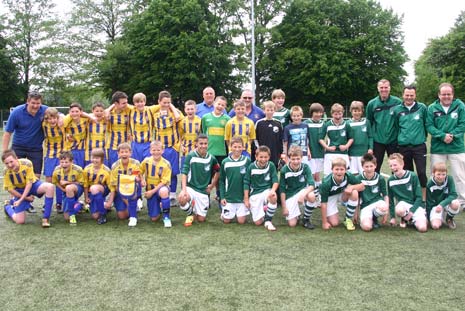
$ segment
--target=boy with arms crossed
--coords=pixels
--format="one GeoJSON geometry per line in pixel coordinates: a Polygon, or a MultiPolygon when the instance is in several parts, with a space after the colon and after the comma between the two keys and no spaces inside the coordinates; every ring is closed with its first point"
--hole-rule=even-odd
{"type": "Polygon", "coordinates": [[[290,227],[294,227],[297,225],[299,217],[301,213],[299,205],[305,203],[303,227],[311,230],[315,227],[311,222],[311,217],[315,207],[314,182],[310,168],[306,163],[302,163],[302,149],[298,146],[291,146],[289,150],[289,163],[282,168],[280,172],[280,179],[281,203],[284,215],[290,227]]]}
{"type": "Polygon", "coordinates": [[[402,155],[398,153],[394,153],[389,156],[389,166],[393,174],[388,178],[388,188],[390,208],[391,225],[396,225],[396,216],[401,218],[400,226],[405,229],[406,223],[412,221],[414,225],[419,232],[427,232],[427,222],[425,210],[422,206],[422,193],[419,180],[417,176],[414,172],[403,169],[404,164],[402,155]]]}
{"type": "Polygon", "coordinates": [[[60,165],[54,170],[52,179],[53,183],[65,194],[66,200],[64,206],[64,216],[65,220],[69,220],[70,225],[77,225],[76,215],[82,208],[84,205],[77,201],[84,191],[83,184],[84,181],[82,168],[73,162],[73,153],[70,151],[65,151],[60,154],[60,165]]]}
{"type": "Polygon", "coordinates": [[[351,231],[355,230],[353,219],[356,208],[358,204],[358,192],[363,191],[364,187],[355,176],[347,172],[347,166],[346,161],[342,158],[334,158],[332,162],[332,173],[325,177],[320,187],[321,207],[322,229],[327,230],[338,225],[339,224],[338,209],[338,203],[346,203],[346,210],[344,224],[347,230],[351,231]]]}
{"type": "Polygon", "coordinates": [[[103,149],[99,148],[94,148],[91,153],[91,163],[84,168],[84,192],[86,204],[90,204],[90,211],[93,219],[95,219],[99,225],[107,223],[106,215],[107,211],[104,206],[104,201],[109,192],[110,176],[111,172],[109,168],[102,163],[104,163],[105,153],[103,149]]]}
{"type": "Polygon", "coordinates": [[[250,159],[242,154],[244,145],[241,137],[236,136],[231,139],[231,145],[230,147],[231,153],[221,164],[219,184],[220,192],[220,202],[222,209],[221,219],[225,224],[230,223],[236,216],[238,224],[244,224],[246,221],[246,216],[250,213],[244,203],[244,192],[243,184],[245,175],[250,163],[250,159]]]}
{"type": "Polygon", "coordinates": [[[146,191],[144,195],[147,200],[148,214],[152,221],[157,221],[160,217],[161,211],[163,214],[163,219],[164,227],[168,228],[172,227],[170,212],[169,186],[171,177],[171,166],[169,162],[162,157],[163,151],[163,144],[159,141],[153,141],[150,146],[150,152],[152,156],[145,158],[141,165],[141,174],[144,176],[146,185],[146,191]]]}
{"type": "Polygon", "coordinates": [[[387,215],[389,205],[389,201],[386,186],[386,181],[381,175],[376,172],[376,159],[372,154],[368,153],[361,158],[363,172],[357,177],[364,186],[364,190],[359,193],[360,199],[360,226],[363,231],[370,231],[374,228],[379,228],[378,217],[387,215]]]}
{"type": "Polygon", "coordinates": [[[45,203],[42,221],[42,227],[47,228],[51,226],[49,220],[53,203],[54,186],[50,183],[40,181],[34,173],[33,169],[33,165],[31,161],[27,159],[18,159],[14,151],[9,148],[2,153],[2,161],[5,165],[4,182],[4,190],[8,191],[13,198],[4,206],[4,210],[7,216],[17,224],[24,224],[26,217],[25,211],[29,208],[30,204],[34,199],[34,196],[41,198],[45,193],[45,203]]]}
{"type": "Polygon", "coordinates": [[[251,210],[253,222],[258,226],[263,224],[268,231],[276,231],[276,229],[272,223],[272,218],[277,210],[277,191],[279,186],[276,168],[270,160],[270,151],[268,147],[264,146],[259,146],[256,152],[256,161],[250,164],[247,170],[244,181],[244,205],[251,210]]]}
{"type": "Polygon", "coordinates": [[[208,137],[204,134],[199,134],[196,141],[196,149],[187,155],[181,174],[181,191],[178,197],[179,204],[182,210],[186,211],[187,215],[184,225],[186,227],[192,226],[195,214],[198,222],[204,222],[206,218],[210,203],[209,196],[213,188],[217,183],[219,176],[219,165],[215,157],[214,157],[207,152],[208,146],[208,137]]]}
{"type": "Polygon", "coordinates": [[[447,174],[447,167],[445,163],[441,162],[438,162],[433,165],[433,175],[426,185],[426,207],[427,213],[432,229],[438,229],[442,226],[443,213],[446,212],[446,223],[450,229],[456,229],[456,225],[454,218],[459,212],[460,205],[455,187],[455,183],[452,176],[447,174]]]}

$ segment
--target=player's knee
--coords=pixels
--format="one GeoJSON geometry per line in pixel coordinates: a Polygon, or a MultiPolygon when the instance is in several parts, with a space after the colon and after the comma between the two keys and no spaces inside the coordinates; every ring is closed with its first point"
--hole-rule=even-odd
{"type": "Polygon", "coordinates": [[[127,211],[120,211],[122,212],[118,212],[117,215],[118,219],[123,220],[124,220],[128,218],[128,214],[127,211]]]}
{"type": "Polygon", "coordinates": [[[151,216],[151,221],[154,222],[158,221],[160,219],[160,215],[152,217],[151,216]]]}
{"type": "Polygon", "coordinates": [[[254,222],[255,225],[257,226],[261,226],[263,223],[264,219],[262,217],[262,219],[255,221],[254,222]]]}
{"type": "Polygon", "coordinates": [[[237,220],[238,224],[245,224],[246,222],[246,218],[244,217],[238,217],[237,220]]]}
{"type": "Polygon", "coordinates": [[[357,190],[353,190],[350,195],[349,199],[354,201],[358,200],[358,192],[357,190]]]}
{"type": "Polygon", "coordinates": [[[397,216],[402,217],[405,215],[406,209],[405,207],[401,206],[396,206],[395,208],[395,212],[397,216]]]}
{"type": "Polygon", "coordinates": [[[315,203],[316,198],[314,192],[312,191],[308,193],[306,197],[306,200],[313,203],[314,201],[315,203]]]}
{"type": "MultiPolygon", "coordinates": [[[[222,222],[225,224],[230,224],[232,220],[230,219],[226,219],[222,218],[222,222]]],[[[238,223],[240,223],[239,220],[238,218],[238,223]]]]}
{"type": "Polygon", "coordinates": [[[372,222],[366,220],[362,220],[360,226],[363,231],[367,232],[372,230],[372,222]]]}
{"type": "Polygon", "coordinates": [[[199,223],[204,222],[205,222],[206,218],[206,217],[201,216],[197,216],[197,222],[201,222],[199,223]]]}
{"type": "Polygon", "coordinates": [[[426,222],[422,222],[418,223],[417,221],[416,226],[416,227],[419,232],[423,232],[422,233],[427,231],[427,226],[426,222]]]}
{"type": "Polygon", "coordinates": [[[169,193],[170,193],[169,189],[166,187],[161,187],[158,192],[159,195],[162,199],[167,198],[169,197],[169,193]]]}
{"type": "Polygon", "coordinates": [[[459,200],[454,200],[450,203],[449,208],[455,211],[459,210],[460,206],[460,204],[459,200]]]}
{"type": "Polygon", "coordinates": [[[442,225],[441,222],[436,221],[432,221],[434,222],[431,222],[431,226],[433,230],[437,230],[440,229],[441,225],[442,225]]]}
{"type": "Polygon", "coordinates": [[[93,213],[91,216],[93,220],[97,220],[99,216],[99,213],[93,213]]]}

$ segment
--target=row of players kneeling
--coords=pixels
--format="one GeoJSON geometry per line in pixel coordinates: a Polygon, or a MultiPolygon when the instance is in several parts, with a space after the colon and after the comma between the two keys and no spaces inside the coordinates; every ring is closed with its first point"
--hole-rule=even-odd
{"type": "MultiPolygon", "coordinates": [[[[227,223],[236,218],[238,223],[244,223],[250,213],[254,223],[272,231],[277,230],[272,221],[277,208],[279,194],[283,214],[291,227],[296,226],[301,218],[301,204],[303,208],[302,225],[308,229],[315,229],[311,220],[314,209],[318,206],[315,193],[315,184],[309,164],[303,162],[302,151],[299,146],[291,146],[288,153],[289,161],[280,169],[279,180],[276,168],[270,160],[270,150],[265,146],[258,146],[255,161],[251,163],[250,159],[242,154],[243,142],[238,136],[231,139],[231,154],[219,164],[207,151],[209,137],[198,135],[196,149],[185,158],[181,173],[181,191],[178,196],[179,207],[188,214],[183,226],[190,227],[195,219],[199,222],[205,221],[210,203],[210,194],[214,187],[218,187],[223,222],[227,223]]],[[[137,199],[146,198],[149,217],[154,221],[162,218],[165,227],[171,227],[169,182],[171,174],[171,168],[168,162],[162,158],[163,148],[161,143],[153,142],[150,147],[151,157],[146,158],[142,163],[130,158],[131,150],[129,144],[121,144],[118,148],[118,160],[112,167],[111,171],[103,165],[103,155],[95,158],[93,153],[92,162],[83,170],[72,163],[72,157],[64,153],[60,156],[60,165],[54,171],[53,184],[38,180],[33,173],[30,161],[26,159],[18,159],[13,151],[5,151],[1,157],[6,167],[4,187],[15,198],[4,207],[6,215],[17,223],[25,223],[25,211],[35,196],[40,197],[45,194],[44,214],[41,225],[46,228],[50,226],[49,220],[53,203],[54,186],[66,196],[65,216],[72,225],[76,225],[76,215],[84,206],[77,201],[84,192],[86,201],[90,206],[90,211],[99,224],[105,223],[107,210],[114,205],[118,219],[129,219],[129,227],[137,226],[137,199]],[[67,173],[62,172],[67,167],[67,173]]],[[[400,227],[412,224],[420,233],[427,230],[428,218],[433,229],[439,229],[444,214],[449,228],[456,228],[454,217],[459,212],[460,206],[452,177],[447,175],[447,169],[444,163],[436,163],[433,168],[433,174],[426,188],[425,203],[417,175],[413,172],[403,169],[403,156],[395,153],[389,157],[389,166],[392,172],[386,184],[385,178],[375,172],[376,160],[372,154],[365,154],[362,159],[363,174],[355,176],[347,172],[347,164],[343,158],[333,158],[331,172],[317,187],[321,209],[322,229],[327,230],[339,224],[338,203],[344,203],[346,209],[343,224],[350,231],[355,230],[354,219],[359,213],[361,228],[366,231],[378,226],[378,216],[386,223],[389,212],[391,226],[396,224],[396,217],[401,218],[400,227]]]]}

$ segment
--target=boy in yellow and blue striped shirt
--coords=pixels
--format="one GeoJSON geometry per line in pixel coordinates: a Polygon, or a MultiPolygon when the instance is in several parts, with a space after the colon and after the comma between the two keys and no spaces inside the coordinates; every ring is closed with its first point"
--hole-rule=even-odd
{"type": "Polygon", "coordinates": [[[180,129],[181,143],[181,167],[182,167],[186,156],[190,152],[195,149],[195,141],[198,134],[202,132],[201,123],[201,119],[196,114],[196,102],[192,100],[187,100],[185,103],[184,112],[186,113],[186,117],[182,120],[179,129],[180,129]]]}
{"type": "Polygon", "coordinates": [[[171,166],[169,162],[162,157],[163,151],[163,144],[159,141],[153,141],[150,146],[151,157],[147,157],[141,164],[141,173],[144,177],[146,182],[146,191],[144,195],[147,200],[148,214],[152,221],[157,221],[160,217],[160,213],[163,212],[163,218],[164,226],[167,228],[171,227],[170,210],[170,201],[169,196],[170,192],[169,188],[171,176],[171,166]]]}
{"type": "Polygon", "coordinates": [[[65,143],[64,150],[73,152],[74,162],[75,164],[83,168],[85,164],[85,144],[87,137],[87,131],[89,122],[88,115],[84,113],[81,105],[76,102],[72,102],[69,109],[69,114],[65,116],[63,122],[63,126],[65,133],[65,143]]]}
{"type": "MultiPolygon", "coordinates": [[[[174,114],[170,109],[171,103],[171,94],[167,91],[161,91],[159,94],[158,102],[160,106],[160,111],[154,115],[155,121],[156,136],[155,139],[161,141],[164,148],[163,157],[168,160],[171,165],[172,172],[170,186],[170,198],[174,200],[176,197],[177,179],[177,175],[180,172],[179,167],[180,134],[180,120],[177,120],[174,114]]],[[[180,115],[183,115],[179,112],[180,115]]]]}
{"type": "Polygon", "coordinates": [[[230,146],[229,144],[232,137],[236,136],[240,136],[244,143],[244,149],[243,154],[251,159],[251,147],[256,137],[255,127],[253,121],[245,116],[246,110],[246,104],[241,100],[239,100],[234,103],[234,110],[236,114],[233,118],[228,121],[225,128],[225,140],[227,145],[230,146]]]}
{"type": "MultiPolygon", "coordinates": [[[[99,102],[95,102],[92,107],[92,114],[95,119],[95,122],[89,122],[85,150],[85,164],[87,165],[91,163],[91,154],[93,149],[100,148],[105,150],[105,142],[107,130],[107,121],[105,117],[104,107],[103,103],[99,102]]],[[[104,163],[106,166],[108,162],[105,156],[104,163]]]]}

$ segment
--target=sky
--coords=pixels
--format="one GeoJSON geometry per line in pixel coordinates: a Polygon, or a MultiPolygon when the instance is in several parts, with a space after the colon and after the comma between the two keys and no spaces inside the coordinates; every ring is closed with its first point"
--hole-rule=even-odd
{"type": "Polygon", "coordinates": [[[404,33],[404,48],[410,60],[404,67],[408,74],[407,82],[413,82],[414,78],[414,61],[418,59],[430,39],[439,37],[448,33],[455,23],[456,18],[458,17],[460,12],[465,10],[465,0],[378,0],[382,7],[387,9],[391,8],[398,15],[403,15],[403,22],[402,29],[404,33]]]}
{"type": "MultiPolygon", "coordinates": [[[[397,15],[403,15],[403,22],[402,29],[404,33],[404,48],[410,60],[404,67],[408,74],[407,82],[414,82],[414,63],[419,57],[430,39],[446,35],[454,23],[460,12],[465,10],[465,0],[378,0],[382,7],[387,9],[391,8],[397,15]]],[[[71,6],[69,0],[53,0],[57,5],[57,10],[64,14],[69,11],[71,6]]]]}

